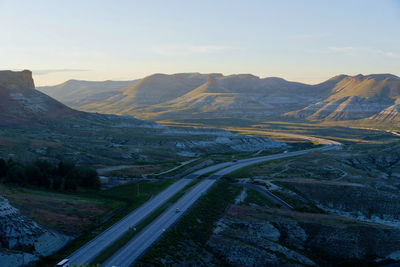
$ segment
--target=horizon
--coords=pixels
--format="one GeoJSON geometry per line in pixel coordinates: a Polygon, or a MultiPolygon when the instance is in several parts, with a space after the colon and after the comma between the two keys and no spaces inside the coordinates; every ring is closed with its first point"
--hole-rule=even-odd
{"type": "Polygon", "coordinates": [[[51,1],[41,2],[0,0],[0,9],[4,40],[0,45],[1,69],[32,69],[37,86],[48,86],[62,83],[70,79],[96,81],[137,79],[156,73],[185,73],[189,72],[233,74],[248,73],[262,77],[280,77],[286,80],[312,84],[316,84],[342,73],[353,76],[362,73],[390,73],[400,77],[400,37],[397,32],[400,27],[400,0],[372,1],[344,0],[327,3],[314,0],[293,2],[285,1],[254,1],[250,4],[239,0],[204,1],[200,3],[186,2],[177,0],[166,3],[162,1],[140,2],[121,1],[117,4],[104,1],[51,1]]]}
{"type": "MultiPolygon", "coordinates": [[[[338,74],[323,80],[315,83],[310,83],[287,79],[282,77],[272,76],[268,76],[262,77],[249,73],[235,73],[231,74],[217,73],[212,73],[190,72],[167,73],[153,73],[142,77],[130,79],[120,80],[93,80],[73,79],[69,79],[57,84],[41,85],[36,85],[34,71],[32,76],[36,87],[51,87],[60,85],[70,81],[94,82],[120,81],[135,81],[139,80],[155,75],[160,74],[165,75],[188,74],[195,74],[195,73],[207,75],[208,74],[220,74],[224,76],[224,77],[236,75],[252,75],[258,77],[259,79],[274,78],[278,78],[283,79],[289,82],[296,82],[305,84],[310,85],[316,85],[324,82],[335,77],[343,75],[353,77],[360,75],[364,76],[379,75],[392,75],[398,78],[400,76],[390,73],[370,73],[366,74],[360,73],[352,75],[346,74],[344,73],[338,74]]],[[[8,71],[6,70],[0,70],[1,71],[8,71]]],[[[24,71],[22,70],[15,70],[18,71],[24,71]]]]}

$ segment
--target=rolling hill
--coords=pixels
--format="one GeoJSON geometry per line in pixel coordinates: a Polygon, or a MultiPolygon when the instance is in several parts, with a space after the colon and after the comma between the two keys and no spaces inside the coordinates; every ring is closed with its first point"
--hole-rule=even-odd
{"type": "Polygon", "coordinates": [[[311,104],[302,109],[288,113],[286,115],[305,119],[313,121],[343,121],[365,119],[385,122],[389,118],[393,121],[398,120],[393,112],[384,111],[397,103],[400,96],[400,78],[396,76],[388,74],[380,74],[376,75],[338,76],[331,79],[334,83],[328,97],[322,101],[311,104]],[[392,114],[389,117],[382,115],[388,113],[392,114]]]}
{"type": "MultiPolygon", "coordinates": [[[[155,120],[210,119],[245,119],[254,121],[277,120],[284,120],[302,122],[339,122],[356,121],[360,123],[375,124],[395,124],[399,122],[397,105],[400,104],[400,78],[390,74],[378,74],[349,76],[345,75],[339,75],[319,84],[311,85],[287,81],[277,77],[262,78],[249,74],[230,75],[214,74],[183,73],[174,75],[154,74],[139,80],[125,88],[115,91],[113,96],[91,101],[90,97],[82,101],[83,105],[71,105],[83,111],[99,112],[122,115],[129,115],[140,119],[155,120]]],[[[67,97],[61,97],[57,98],[64,103],[68,102],[67,97]]]]}
{"type": "Polygon", "coordinates": [[[90,103],[80,107],[82,110],[117,114],[132,115],[132,112],[136,109],[158,104],[174,99],[191,91],[207,81],[208,75],[206,74],[192,73],[184,73],[180,74],[169,75],[161,74],[156,74],[143,78],[123,89],[120,93],[101,101],[90,103]]]}
{"type": "Polygon", "coordinates": [[[59,85],[53,86],[47,86],[37,87],[37,89],[54,98],[62,100],[62,102],[71,107],[78,108],[86,104],[102,100],[113,96],[119,93],[122,89],[135,83],[135,80],[129,81],[103,81],[101,82],[95,81],[69,80],[59,85]]]}

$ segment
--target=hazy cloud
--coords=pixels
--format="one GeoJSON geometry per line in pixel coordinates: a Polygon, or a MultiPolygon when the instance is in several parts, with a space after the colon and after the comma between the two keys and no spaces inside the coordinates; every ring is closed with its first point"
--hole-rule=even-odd
{"type": "Polygon", "coordinates": [[[400,58],[400,53],[387,52],[383,51],[380,51],[378,52],[388,57],[395,58],[400,58]]]}
{"type": "Polygon", "coordinates": [[[193,54],[205,54],[212,53],[225,50],[232,49],[232,48],[227,47],[223,46],[211,45],[164,45],[162,46],[153,46],[151,50],[155,53],[164,56],[187,56],[193,54]]]}
{"type": "Polygon", "coordinates": [[[333,52],[340,52],[345,53],[352,52],[356,49],[353,47],[352,47],[348,46],[350,47],[329,47],[328,49],[333,52]]]}
{"type": "Polygon", "coordinates": [[[61,73],[78,72],[85,72],[90,70],[82,69],[45,69],[43,70],[34,70],[32,71],[34,75],[45,75],[55,73],[61,73]]]}
{"type": "Polygon", "coordinates": [[[332,36],[332,33],[327,32],[323,32],[321,33],[310,33],[298,34],[290,36],[291,38],[298,39],[311,39],[322,38],[332,36]]]}
{"type": "Polygon", "coordinates": [[[400,53],[398,53],[390,51],[385,51],[380,49],[368,47],[356,47],[348,46],[346,47],[330,47],[327,49],[331,52],[338,53],[352,54],[357,53],[364,53],[377,54],[388,57],[393,58],[400,58],[400,53]]]}

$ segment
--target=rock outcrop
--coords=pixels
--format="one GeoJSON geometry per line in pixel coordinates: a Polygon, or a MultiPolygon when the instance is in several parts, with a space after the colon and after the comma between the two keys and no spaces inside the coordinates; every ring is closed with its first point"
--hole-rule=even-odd
{"type": "Polygon", "coordinates": [[[329,265],[333,262],[338,265],[351,261],[368,264],[385,260],[398,260],[398,252],[400,244],[400,229],[377,224],[363,223],[337,216],[321,214],[303,213],[273,209],[249,207],[245,206],[231,206],[217,224],[218,231],[214,231],[207,244],[233,266],[304,266],[329,265]]]}
{"type": "Polygon", "coordinates": [[[21,72],[5,71],[0,71],[0,123],[18,123],[24,121],[34,121],[35,119],[48,120],[59,118],[76,116],[81,113],[72,109],[44,94],[36,90],[34,84],[31,71],[25,70],[21,72]]]}
{"type": "Polygon", "coordinates": [[[21,266],[37,260],[42,256],[46,256],[55,252],[64,246],[70,239],[68,236],[46,229],[27,217],[21,215],[17,208],[12,207],[6,199],[0,196],[0,266],[8,267],[9,266],[21,266]]]}
{"type": "Polygon", "coordinates": [[[5,87],[13,89],[14,88],[31,88],[31,89],[35,88],[34,82],[32,76],[32,72],[28,70],[25,70],[20,72],[6,71],[0,71],[0,87],[5,87]]]}

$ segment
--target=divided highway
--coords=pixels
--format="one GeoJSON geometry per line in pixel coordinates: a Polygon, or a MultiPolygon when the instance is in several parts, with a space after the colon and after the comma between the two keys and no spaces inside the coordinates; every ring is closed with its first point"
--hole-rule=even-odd
{"type": "Polygon", "coordinates": [[[132,227],[136,225],[147,216],[153,212],[170,198],[182,189],[192,181],[192,179],[196,178],[202,175],[234,164],[233,162],[227,162],[214,165],[195,172],[183,178],[171,185],[163,191],[143,204],[143,205],[129,214],[120,221],[115,224],[102,233],[69,256],[68,258],[71,265],[75,264],[78,266],[88,264],[105,249],[124,234],[132,227]]]}
{"type": "MultiPolygon", "coordinates": [[[[301,155],[316,151],[321,151],[335,149],[339,146],[333,145],[328,145],[323,147],[300,151],[290,152],[248,159],[239,160],[236,162],[230,162],[218,165],[223,167],[214,168],[217,172],[196,185],[189,191],[145,228],[134,236],[130,241],[106,261],[102,266],[106,267],[110,267],[114,266],[119,267],[131,266],[140,256],[146,250],[159,238],[160,238],[164,231],[179,219],[187,209],[188,209],[199,199],[203,192],[205,192],[221,177],[244,167],[262,162],[288,157],[301,155]],[[176,212],[177,207],[181,212],[176,212]]],[[[212,171],[209,167],[202,170],[203,174],[212,171]]]]}

